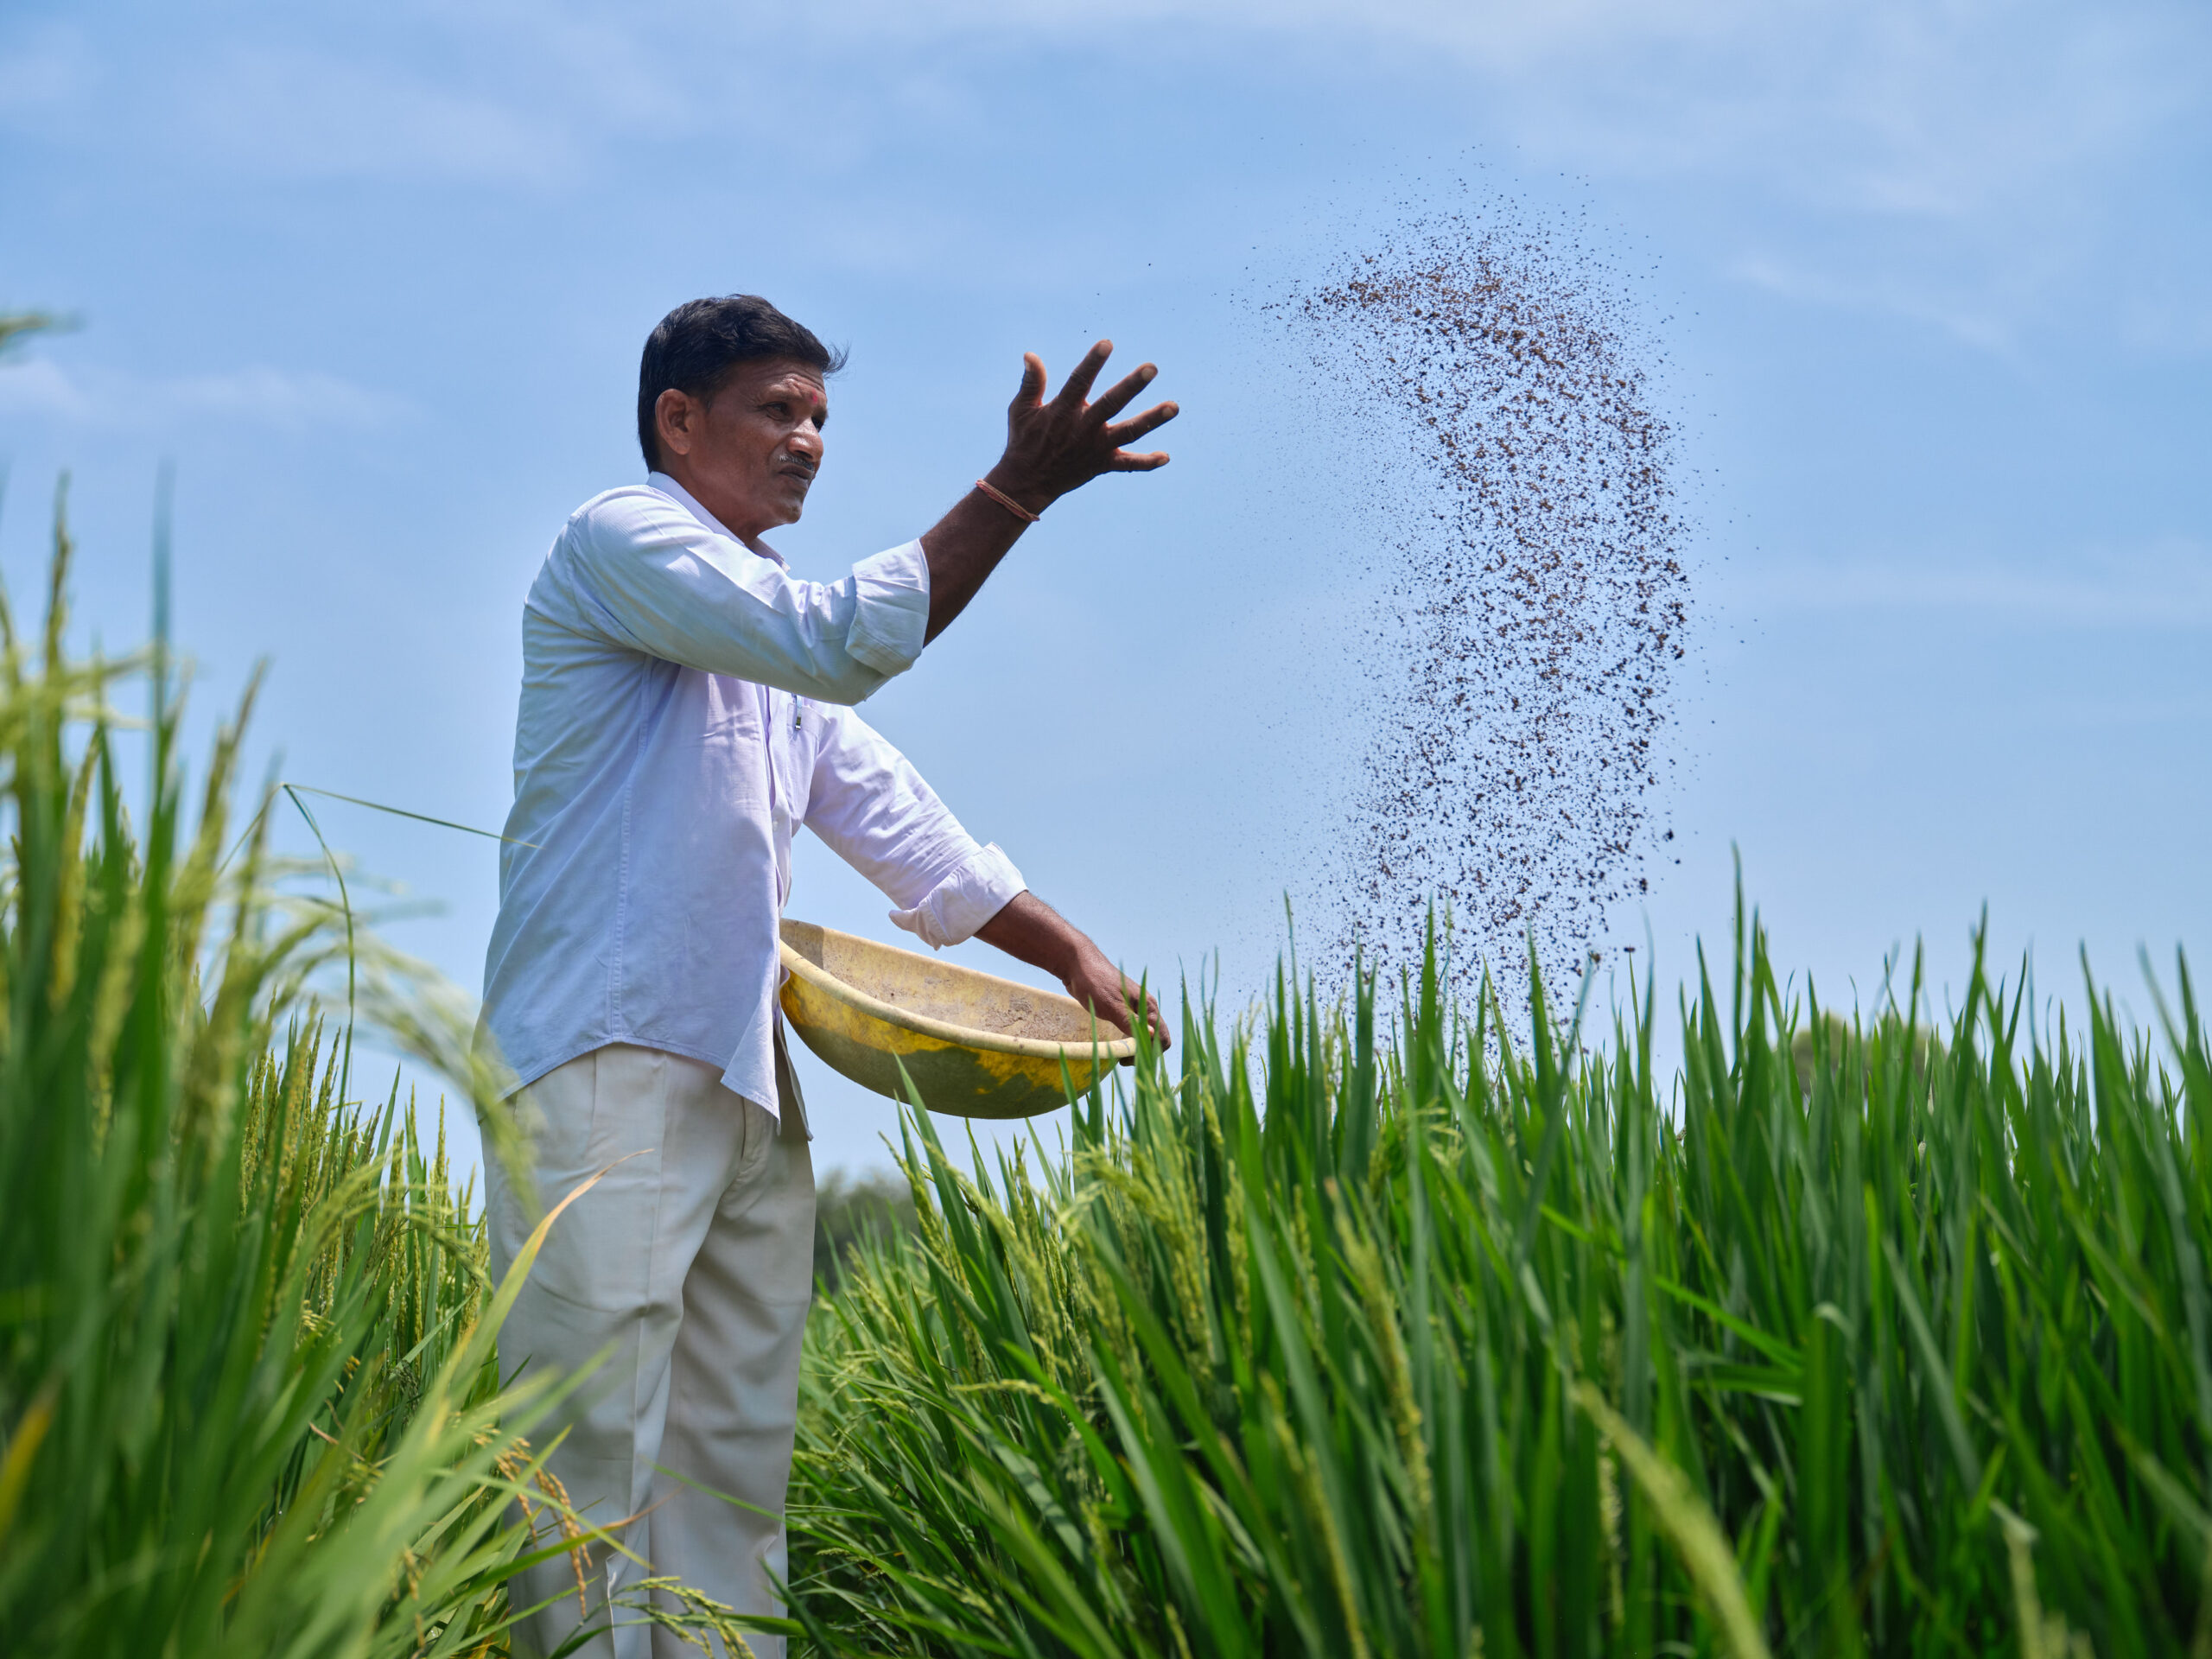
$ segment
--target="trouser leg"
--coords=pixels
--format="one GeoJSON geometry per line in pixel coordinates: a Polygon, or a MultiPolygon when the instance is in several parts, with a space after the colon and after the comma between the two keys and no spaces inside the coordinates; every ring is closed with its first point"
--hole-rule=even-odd
{"type": "MultiPolygon", "coordinates": [[[[661,1460],[672,1360],[683,1317],[683,1281],[745,1154],[745,1116],[707,1097],[699,1074],[720,1085],[710,1068],[656,1051],[614,1045],[569,1063],[531,1085],[524,1111],[533,1123],[533,1161],[540,1202],[548,1208],[601,1170],[613,1166],[556,1221],[499,1340],[503,1372],[573,1374],[606,1357],[531,1440],[541,1447],[566,1429],[547,1466],[587,1522],[620,1528],[622,1548],[649,1561],[654,1556],[651,1505],[655,1465],[661,1460]]],[[[551,1653],[579,1623],[578,1565],[563,1555],[526,1571],[509,1590],[516,1606],[548,1604],[518,1629],[518,1652],[551,1653]]],[[[534,1224],[494,1164],[486,1170],[493,1274],[502,1277],[534,1224]]],[[[607,1602],[648,1570],[604,1548],[593,1551],[583,1572],[592,1618],[605,1622],[607,1602]]],[[[614,1628],[582,1650],[588,1659],[645,1659],[651,1646],[645,1626],[617,1611],[614,1628]]]]}
{"type": "MultiPolygon", "coordinates": [[[[741,1613],[773,1617],[785,1611],[774,1586],[788,1575],[784,1517],[793,1447],[799,1365],[813,1276],[814,1180],[803,1111],[784,1066],[779,1066],[781,1128],[760,1108],[747,1104],[748,1128],[764,1131],[767,1147],[757,1166],[750,1152],[723,1195],[683,1287],[683,1322],[674,1354],[662,1463],[695,1485],[666,1481],[655,1495],[655,1568],[741,1613]]],[[[688,1651],[673,1632],[654,1631],[653,1659],[674,1659],[688,1651]]],[[[748,1638],[758,1659],[783,1659],[784,1640],[764,1635],[748,1638]]]]}

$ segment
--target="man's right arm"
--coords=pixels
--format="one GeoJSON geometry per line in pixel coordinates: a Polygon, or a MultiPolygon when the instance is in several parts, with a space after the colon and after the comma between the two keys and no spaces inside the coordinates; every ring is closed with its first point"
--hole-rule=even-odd
{"type": "MultiPolygon", "coordinates": [[[[908,666],[964,607],[1029,523],[981,490],[971,490],[921,539],[864,561],[838,583],[808,582],[708,526],[656,489],[612,492],[574,521],[556,547],[548,575],[569,591],[578,625],[627,648],[702,671],[754,681],[834,704],[855,704],[908,666]]],[[[1090,403],[1085,399],[1112,346],[1098,341],[1049,402],[1042,361],[1028,353],[1020,385],[1008,410],[1008,444],[987,480],[1032,515],[1103,473],[1153,471],[1168,461],[1166,453],[1131,454],[1122,446],[1175,417],[1177,406],[1165,402],[1124,423],[1113,420],[1157,374],[1147,363],[1090,403]]]]}
{"type": "Polygon", "coordinates": [[[842,580],[830,584],[805,581],[705,524],[658,490],[642,486],[610,493],[574,518],[556,544],[531,602],[557,623],[601,637],[620,647],[701,671],[761,683],[830,703],[855,704],[911,664],[923,648],[930,580],[922,549],[914,542],[862,561],[842,580]]]}

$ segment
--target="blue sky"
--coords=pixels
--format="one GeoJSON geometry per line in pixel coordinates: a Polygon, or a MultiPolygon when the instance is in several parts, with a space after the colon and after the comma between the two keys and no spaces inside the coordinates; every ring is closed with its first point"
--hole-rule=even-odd
{"type": "MultiPolygon", "coordinates": [[[[970,825],[1115,954],[1170,979],[1218,952],[1231,1004],[1258,985],[1310,871],[1360,690],[1331,677],[1374,557],[1357,504],[1372,468],[1325,391],[1269,354],[1244,300],[1325,263],[1404,201],[1571,215],[1637,281],[1699,519],[1694,629],[1665,801],[1681,862],[1654,865],[1648,912],[1614,918],[1673,977],[1726,927],[1733,846],[1788,961],[1834,995],[1875,984],[1885,951],[1924,933],[1939,979],[1955,983],[1985,901],[1999,961],[2031,948],[2047,988],[2070,987],[2077,944],[2132,995],[2136,950],[2212,940],[2204,851],[2211,715],[2212,17],[2191,4],[1428,4],[1426,0],[1146,0],[1109,10],[998,0],[913,6],[41,4],[18,0],[0,22],[0,303],[60,308],[82,321],[0,368],[0,451],[11,465],[0,556],[14,593],[33,593],[56,472],[72,468],[83,627],[115,645],[143,638],[155,468],[176,461],[177,632],[196,656],[203,717],[271,657],[255,753],[293,779],[489,826],[505,810],[521,597],[554,530],[578,501],[639,471],[630,424],[638,346],[670,304],[702,292],[760,290],[852,349],[813,505],[779,544],[817,576],[918,531],[992,459],[1020,351],[1061,368],[1100,333],[1162,364],[1175,465],[1155,479],[1109,480],[1058,507],[919,668],[868,706],[970,825]]],[[[322,822],[365,868],[445,906],[393,935],[473,988],[496,899],[490,844],[332,805],[322,822]]],[[[869,1161],[890,1110],[813,1069],[823,1164],[869,1161]]],[[[809,845],[793,911],[891,937],[873,893],[809,845]]]]}

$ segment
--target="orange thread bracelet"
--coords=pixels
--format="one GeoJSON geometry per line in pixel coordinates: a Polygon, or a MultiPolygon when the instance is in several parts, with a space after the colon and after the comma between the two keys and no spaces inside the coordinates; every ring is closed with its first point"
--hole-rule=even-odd
{"type": "Polygon", "coordinates": [[[1018,518],[1028,523],[1039,523],[1041,515],[1026,508],[1007,494],[982,479],[977,479],[975,487],[1018,518]]]}

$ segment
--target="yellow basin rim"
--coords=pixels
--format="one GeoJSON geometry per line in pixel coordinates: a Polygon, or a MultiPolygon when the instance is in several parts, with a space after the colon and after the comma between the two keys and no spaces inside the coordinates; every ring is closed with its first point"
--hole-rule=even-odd
{"type": "Polygon", "coordinates": [[[899,1066],[930,1110],[973,1117],[1012,1118],[1038,1116],[1066,1104],[1070,1087],[1080,1094],[1103,1070],[1135,1053],[1135,1040],[1103,1026],[1096,1040],[1026,1037],[951,1021],[887,1001],[826,969],[790,943],[794,933],[817,955],[847,952],[887,969],[887,988],[896,988],[905,963],[943,986],[948,979],[982,1004],[1040,1008],[1051,1017],[1090,1020],[1071,1000],[998,977],[811,925],[786,919],[779,957],[789,975],[779,1000],[792,1027],[818,1058],[855,1083],[893,1098],[900,1098],[899,1066]]]}

